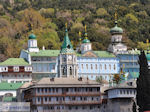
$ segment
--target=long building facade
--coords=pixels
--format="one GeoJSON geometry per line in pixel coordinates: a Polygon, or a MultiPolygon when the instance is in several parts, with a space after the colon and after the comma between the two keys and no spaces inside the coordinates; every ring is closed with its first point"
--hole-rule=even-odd
{"type": "MultiPolygon", "coordinates": [[[[111,35],[112,35],[110,44],[108,47],[108,51],[96,51],[92,50],[92,44],[88,38],[88,36],[87,32],[85,32],[85,36],[84,38],[77,47],[75,51],[69,39],[69,35],[67,29],[65,33],[65,35],[64,42],[62,46],[62,49],[58,50],[48,50],[44,48],[44,47],[40,50],[37,45],[37,37],[33,34],[32,33],[29,37],[28,43],[28,47],[26,50],[22,50],[18,59],[24,59],[32,68],[31,73],[32,71],[32,79],[35,80],[39,80],[44,77],[61,77],[65,74],[73,74],[73,76],[88,78],[91,80],[95,80],[100,77],[101,77],[108,82],[112,80],[114,75],[115,74],[119,74],[121,70],[122,71],[128,73],[128,77],[131,78],[136,78],[139,76],[139,72],[138,57],[139,51],[137,50],[128,50],[126,45],[122,44],[122,39],[123,29],[117,26],[117,20],[115,23],[115,27],[113,27],[110,31],[111,35]]],[[[0,64],[2,68],[6,66],[4,62],[0,64]]],[[[2,70],[1,72],[0,70],[0,75],[3,74],[2,70]]]]}
{"type": "Polygon", "coordinates": [[[83,112],[96,112],[100,111],[101,98],[100,95],[100,85],[94,81],[92,81],[86,78],[85,79],[81,78],[78,78],[66,77],[64,78],[44,78],[34,84],[34,83],[23,90],[21,94],[22,96],[23,102],[30,102],[31,106],[31,112],[74,112],[78,111],[83,112]]]}

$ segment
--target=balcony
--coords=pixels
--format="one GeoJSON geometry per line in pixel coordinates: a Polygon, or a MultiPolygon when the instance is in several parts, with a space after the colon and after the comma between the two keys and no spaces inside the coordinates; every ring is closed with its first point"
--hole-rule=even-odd
{"type": "Polygon", "coordinates": [[[49,101],[45,102],[41,102],[40,104],[39,103],[35,103],[35,105],[88,105],[92,105],[101,104],[101,101],[54,101],[48,102],[49,101]]]}
{"type": "Polygon", "coordinates": [[[100,92],[76,92],[72,93],[74,92],[70,93],[72,92],[68,93],[46,93],[42,92],[44,93],[36,93],[35,97],[56,97],[63,96],[61,97],[70,96],[100,96],[100,92]]]}

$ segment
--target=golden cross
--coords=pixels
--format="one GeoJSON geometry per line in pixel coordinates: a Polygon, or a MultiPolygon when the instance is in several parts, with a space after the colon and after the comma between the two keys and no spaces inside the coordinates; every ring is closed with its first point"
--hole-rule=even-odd
{"type": "Polygon", "coordinates": [[[65,26],[67,30],[67,26],[68,26],[66,21],[65,26]]]}

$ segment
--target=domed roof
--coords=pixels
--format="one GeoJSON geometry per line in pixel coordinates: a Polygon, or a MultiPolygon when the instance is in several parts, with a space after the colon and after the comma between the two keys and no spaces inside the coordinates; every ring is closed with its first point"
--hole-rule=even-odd
{"type": "Polygon", "coordinates": [[[90,40],[88,40],[87,33],[85,33],[85,39],[81,42],[84,43],[90,43],[90,40]]]}
{"type": "Polygon", "coordinates": [[[111,34],[122,34],[123,33],[123,29],[122,28],[117,26],[117,21],[115,21],[115,27],[111,28],[110,31],[111,34]]]}
{"type": "Polygon", "coordinates": [[[81,42],[84,43],[90,43],[90,40],[86,39],[85,39],[81,42]]]}
{"type": "Polygon", "coordinates": [[[30,34],[29,37],[29,39],[36,39],[36,36],[34,34],[30,34]]]}

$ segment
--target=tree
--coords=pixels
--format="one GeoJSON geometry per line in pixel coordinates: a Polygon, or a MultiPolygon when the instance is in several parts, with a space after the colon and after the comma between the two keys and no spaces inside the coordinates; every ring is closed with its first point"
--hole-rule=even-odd
{"type": "Polygon", "coordinates": [[[137,112],[135,100],[133,103],[132,112],[137,112]]]}
{"type": "Polygon", "coordinates": [[[114,74],[114,75],[113,79],[114,83],[119,84],[120,83],[122,79],[121,80],[121,75],[119,74],[114,74]]]}

